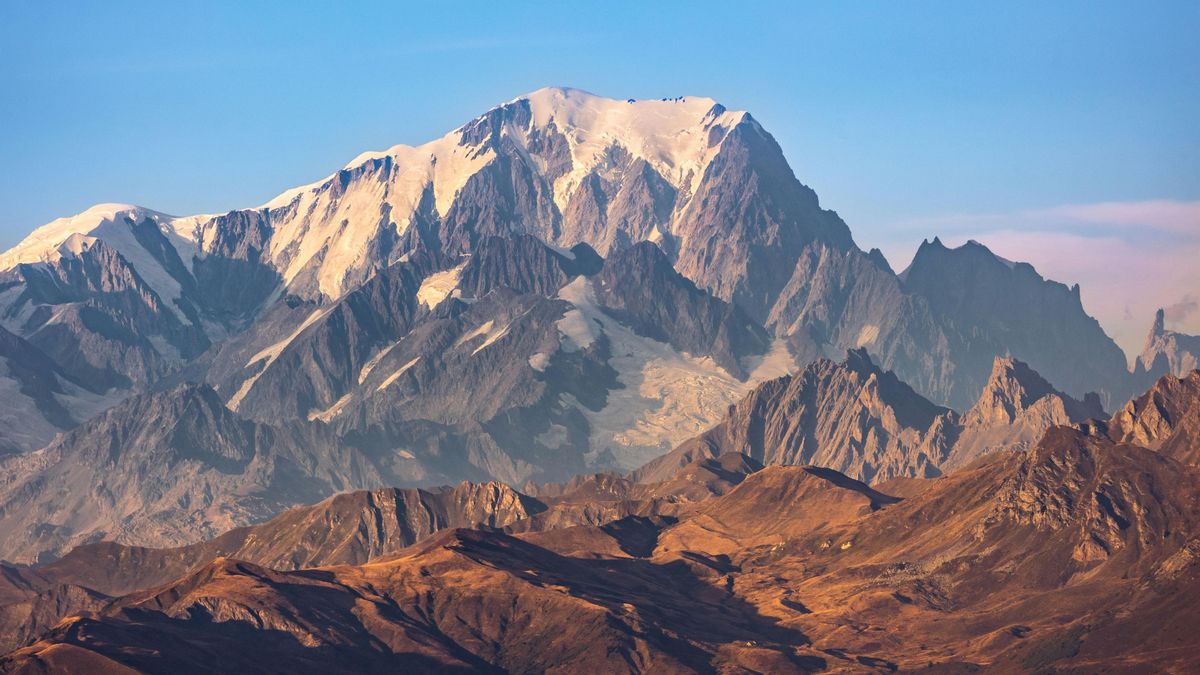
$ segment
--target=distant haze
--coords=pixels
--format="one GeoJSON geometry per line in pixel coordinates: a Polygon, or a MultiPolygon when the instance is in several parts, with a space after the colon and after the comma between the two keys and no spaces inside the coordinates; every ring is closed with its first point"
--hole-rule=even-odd
{"type": "Polygon", "coordinates": [[[1157,308],[1164,308],[1166,328],[1200,335],[1200,201],[1157,200],[1138,202],[1113,202],[1067,206],[1010,213],[919,218],[887,225],[881,241],[859,241],[863,246],[880,246],[897,270],[906,266],[922,238],[939,235],[948,246],[957,246],[972,238],[1006,258],[1032,263],[1043,276],[1071,285],[1079,283],[1085,309],[1096,318],[1132,360],[1140,352],[1157,308]]]}

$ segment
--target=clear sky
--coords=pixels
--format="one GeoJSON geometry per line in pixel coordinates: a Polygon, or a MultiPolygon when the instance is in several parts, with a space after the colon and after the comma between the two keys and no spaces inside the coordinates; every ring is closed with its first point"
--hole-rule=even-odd
{"type": "Polygon", "coordinates": [[[1156,306],[1172,306],[1167,324],[1200,332],[1200,223],[1200,2],[1071,2],[705,3],[637,2],[286,3],[152,2],[59,3],[0,1],[0,249],[10,246],[39,224],[105,201],[131,202],[175,214],[215,212],[260,204],[284,189],[320,178],[364,150],[430,140],[504,100],[547,85],[573,86],[616,98],[705,95],[754,114],[780,141],[797,175],[845,218],[863,247],[880,246],[901,269],[922,238],[940,234],[949,244],[974,236],[1008,257],[1030,260],[1050,277],[1083,284],[1085,304],[1127,350],[1138,345],[1156,306]]]}

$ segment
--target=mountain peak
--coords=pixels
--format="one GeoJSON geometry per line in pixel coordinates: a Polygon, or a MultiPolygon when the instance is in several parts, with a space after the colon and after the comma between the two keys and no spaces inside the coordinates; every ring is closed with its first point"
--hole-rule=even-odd
{"type": "Polygon", "coordinates": [[[1154,321],[1145,341],[1142,352],[1138,358],[1135,372],[1142,375],[1157,377],[1168,373],[1182,377],[1200,366],[1200,336],[1189,335],[1165,328],[1165,309],[1159,308],[1156,312],[1154,321]]]}
{"type": "Polygon", "coordinates": [[[1061,414],[1055,413],[1059,418],[1055,423],[1064,424],[1104,416],[1098,395],[1089,392],[1080,402],[1059,391],[1047,380],[1027,364],[1015,358],[996,356],[991,374],[978,401],[971,411],[971,416],[995,420],[1000,418],[1012,422],[1037,406],[1061,408],[1061,414]],[[1051,399],[1061,402],[1061,406],[1041,401],[1051,399]]]}
{"type": "Polygon", "coordinates": [[[1131,400],[1113,416],[1108,425],[1108,435],[1116,441],[1137,444],[1172,456],[1185,463],[1200,464],[1200,370],[1193,370],[1181,378],[1170,374],[1164,375],[1144,394],[1131,400]]]}
{"type": "Polygon", "coordinates": [[[1026,449],[1038,440],[1047,429],[1102,418],[1104,413],[1099,396],[1090,392],[1080,401],[1060,391],[1027,364],[1014,358],[997,356],[994,360],[992,371],[978,400],[963,417],[963,429],[944,468],[962,467],[979,457],[1003,449],[1026,449]]]}
{"type": "Polygon", "coordinates": [[[1004,397],[1008,401],[1018,410],[1024,409],[1041,397],[1054,391],[1053,386],[1039,374],[1023,362],[1014,358],[997,356],[994,360],[992,370],[984,390],[985,395],[990,394],[1004,397]]]}
{"type": "Polygon", "coordinates": [[[21,264],[53,261],[60,257],[60,247],[75,235],[89,236],[106,226],[126,218],[138,220],[148,216],[156,220],[170,221],[173,217],[137,205],[121,203],[103,203],[94,205],[75,215],[56,219],[36,229],[14,247],[0,255],[0,270],[9,269],[21,264]]]}
{"type": "Polygon", "coordinates": [[[1165,328],[1164,324],[1165,312],[1163,308],[1159,308],[1156,312],[1154,322],[1151,329],[1151,337],[1157,337],[1163,335],[1165,328]]]}

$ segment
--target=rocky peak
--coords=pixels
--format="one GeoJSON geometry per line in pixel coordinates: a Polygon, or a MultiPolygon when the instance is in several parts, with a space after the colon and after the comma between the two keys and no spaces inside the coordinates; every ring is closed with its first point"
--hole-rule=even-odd
{"type": "Polygon", "coordinates": [[[1009,357],[996,357],[992,372],[977,402],[962,418],[962,430],[944,468],[955,468],[966,464],[981,456],[1004,450],[1020,450],[1030,448],[1046,430],[1057,425],[1069,425],[1105,417],[1098,394],[1090,393],[1080,401],[1054,388],[1048,381],[1022,361],[1009,357]]]}
{"type": "Polygon", "coordinates": [[[842,364],[822,359],[807,365],[801,372],[763,383],[734,406],[720,424],[639,470],[637,474],[642,481],[663,480],[678,467],[703,457],[741,451],[765,465],[814,465],[832,468],[860,481],[875,482],[899,476],[938,476],[938,464],[948,455],[953,439],[958,417],[953,411],[928,402],[890,372],[876,367],[864,350],[852,350],[842,364]]]}
{"type": "Polygon", "coordinates": [[[1043,278],[1030,264],[1007,261],[975,241],[955,248],[946,248],[938,238],[922,244],[911,264],[901,276],[905,289],[925,300],[936,314],[942,316],[948,330],[958,331],[964,353],[954,357],[960,368],[983,379],[995,355],[1006,355],[1022,360],[1064,391],[1081,398],[1087,391],[1098,391],[1107,402],[1116,403],[1128,395],[1128,370],[1125,355],[1082,306],[1078,288],[1043,278]],[[1055,326],[1054,334],[1047,334],[1044,326],[1055,326]]]}
{"type": "Polygon", "coordinates": [[[1200,367],[1200,336],[1189,335],[1165,328],[1165,311],[1161,308],[1156,311],[1155,318],[1136,363],[1134,377],[1146,380],[1157,378],[1169,373],[1183,378],[1187,373],[1200,367]]]}
{"type": "Polygon", "coordinates": [[[1107,426],[1107,434],[1115,440],[1139,445],[1156,450],[1189,464],[1200,464],[1200,370],[1194,370],[1183,377],[1164,375],[1144,394],[1131,400],[1113,415],[1107,426]]]}
{"type": "Polygon", "coordinates": [[[505,287],[522,294],[534,293],[545,296],[552,296],[571,279],[581,274],[594,274],[604,262],[587,244],[579,244],[573,249],[561,252],[552,249],[532,235],[514,235],[509,237],[488,237],[483,240],[464,265],[458,278],[457,289],[463,298],[481,298],[494,288],[505,287]]]}
{"type": "Polygon", "coordinates": [[[1003,423],[1011,423],[1047,396],[1054,396],[1071,418],[1099,418],[1104,416],[1096,393],[1090,393],[1080,402],[1058,391],[1044,378],[1022,361],[1009,357],[996,357],[991,374],[978,401],[967,416],[1003,423]]]}
{"type": "Polygon", "coordinates": [[[746,372],[739,360],[745,356],[765,353],[771,343],[767,332],[736,306],[710,295],[677,272],[665,254],[652,242],[643,242],[612,254],[594,284],[597,300],[607,313],[634,329],[637,333],[671,345],[694,356],[711,355],[722,368],[739,378],[746,378],[746,372]]]}

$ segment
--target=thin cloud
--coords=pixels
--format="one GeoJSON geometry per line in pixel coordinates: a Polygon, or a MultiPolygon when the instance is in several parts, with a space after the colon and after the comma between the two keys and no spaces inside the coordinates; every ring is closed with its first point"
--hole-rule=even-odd
{"type": "Polygon", "coordinates": [[[1200,201],[1172,200],[1114,201],[1022,210],[1009,213],[945,214],[899,221],[884,228],[888,239],[877,244],[898,269],[907,265],[922,240],[938,235],[951,247],[974,238],[1004,258],[1031,263],[1043,276],[1067,284],[1079,283],[1085,309],[1099,320],[1105,329],[1129,355],[1138,353],[1157,307],[1164,307],[1171,328],[1187,333],[1200,333],[1200,237],[1200,201]]]}
{"type": "Polygon", "coordinates": [[[1025,217],[1034,219],[1045,217],[1055,220],[1066,220],[1094,224],[1156,229],[1195,237],[1200,236],[1200,201],[1151,200],[1130,202],[1104,202],[1091,204],[1067,205],[1047,209],[1025,212],[1025,217]]]}
{"type": "Polygon", "coordinates": [[[1200,308],[1200,304],[1195,296],[1191,294],[1186,294],[1183,299],[1164,308],[1164,317],[1165,321],[1174,323],[1183,322],[1196,313],[1200,308]]]}
{"type": "Polygon", "coordinates": [[[1003,229],[1041,231],[1072,231],[1084,236],[1104,236],[1112,234],[1133,236],[1152,231],[1189,238],[1200,239],[1200,201],[1174,200],[1114,201],[1087,204],[1071,204],[1039,209],[1030,209],[1005,213],[955,213],[905,219],[892,222],[883,227],[895,235],[909,233],[934,233],[948,235],[981,231],[985,229],[1003,229]]]}

